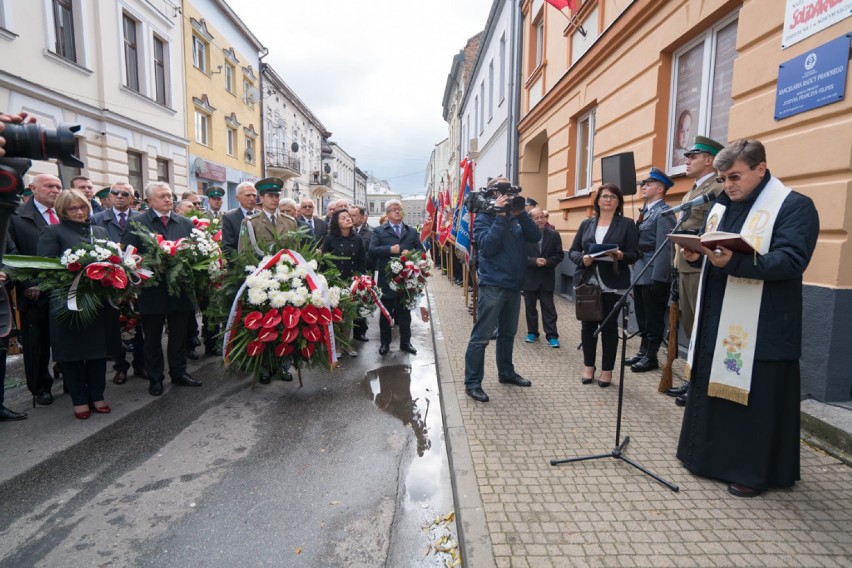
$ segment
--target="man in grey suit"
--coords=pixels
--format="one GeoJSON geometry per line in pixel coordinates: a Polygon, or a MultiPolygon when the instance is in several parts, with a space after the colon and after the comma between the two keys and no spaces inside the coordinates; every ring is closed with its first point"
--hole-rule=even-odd
{"type": "Polygon", "coordinates": [[[240,206],[232,210],[222,216],[222,237],[221,246],[224,256],[229,257],[237,251],[241,225],[244,218],[248,217],[254,213],[258,194],[253,182],[241,182],[236,189],[236,198],[240,206]]]}
{"type": "Polygon", "coordinates": [[[635,294],[634,292],[636,317],[642,340],[640,350],[637,355],[625,361],[634,372],[644,372],[659,368],[657,353],[662,343],[665,327],[665,314],[670,292],[672,257],[673,248],[667,236],[675,226],[674,216],[662,214],[666,208],[664,199],[666,191],[673,186],[673,182],[663,171],[652,167],[649,177],[642,181],[641,190],[645,203],[638,222],[640,257],[634,266],[635,294]],[[639,280],[635,280],[644,267],[650,263],[651,258],[660,246],[665,247],[639,280]]]}

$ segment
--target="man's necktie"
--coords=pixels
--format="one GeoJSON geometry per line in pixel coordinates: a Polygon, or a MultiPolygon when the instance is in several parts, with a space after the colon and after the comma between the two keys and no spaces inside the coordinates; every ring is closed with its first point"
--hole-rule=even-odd
{"type": "Polygon", "coordinates": [[[169,220],[169,216],[167,215],[162,215],[160,218],[165,228],[168,224],[169,220]]]}
{"type": "Polygon", "coordinates": [[[640,213],[638,218],[637,225],[641,225],[643,221],[645,216],[646,208],[644,207],[640,209],[640,213]]]}
{"type": "Polygon", "coordinates": [[[400,238],[401,231],[400,230],[400,225],[394,225],[394,228],[397,238],[400,238]]]}
{"type": "Polygon", "coordinates": [[[126,213],[122,211],[119,215],[118,225],[122,231],[125,229],[126,225],[126,213]]]}
{"type": "Polygon", "coordinates": [[[273,227],[277,227],[276,216],[277,215],[271,215],[270,218],[271,224],[272,222],[273,227]]]}
{"type": "Polygon", "coordinates": [[[49,221],[51,225],[59,224],[59,220],[57,216],[55,214],[53,209],[52,208],[48,208],[47,210],[49,221]]]}

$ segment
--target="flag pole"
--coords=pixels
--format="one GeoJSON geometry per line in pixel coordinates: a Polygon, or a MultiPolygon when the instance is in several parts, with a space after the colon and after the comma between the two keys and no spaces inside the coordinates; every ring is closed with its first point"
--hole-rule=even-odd
{"type": "Polygon", "coordinates": [[[562,14],[566,17],[566,18],[584,38],[587,36],[587,33],[581,24],[576,23],[574,20],[576,16],[570,17],[564,12],[561,10],[557,10],[562,14]]]}

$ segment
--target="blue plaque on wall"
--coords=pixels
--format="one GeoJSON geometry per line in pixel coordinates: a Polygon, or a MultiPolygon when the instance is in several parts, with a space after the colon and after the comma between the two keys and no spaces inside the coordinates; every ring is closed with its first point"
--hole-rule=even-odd
{"type": "Polygon", "coordinates": [[[843,100],[845,95],[845,87],[849,61],[850,44],[852,40],[852,34],[848,33],[786,62],[779,66],[776,95],[775,119],[778,120],[843,100]]]}

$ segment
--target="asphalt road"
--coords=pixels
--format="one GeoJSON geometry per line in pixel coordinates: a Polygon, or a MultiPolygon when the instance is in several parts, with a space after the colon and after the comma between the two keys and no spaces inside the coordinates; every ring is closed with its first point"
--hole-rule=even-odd
{"type": "MultiPolygon", "coordinates": [[[[453,510],[434,359],[428,324],[414,322],[414,342],[420,352],[415,358],[393,348],[385,358],[378,357],[377,320],[373,320],[369,343],[359,345],[361,357],[345,359],[335,372],[309,371],[303,374],[304,384],[278,382],[253,388],[247,378],[224,373],[218,361],[208,358],[189,368],[193,376],[204,381],[203,388],[169,387],[160,399],[147,395],[147,381],[131,378],[125,386],[108,385],[106,397],[114,412],[80,421],[73,418],[70,400],[55,386],[56,403],[31,410],[27,421],[0,424],[0,566],[323,566],[444,566],[448,555],[435,553],[433,545],[444,534],[456,539],[452,523],[429,524],[453,510]]],[[[7,391],[7,404],[18,411],[30,406],[24,387],[7,391]]],[[[14,383],[14,361],[9,375],[14,383]]]]}

